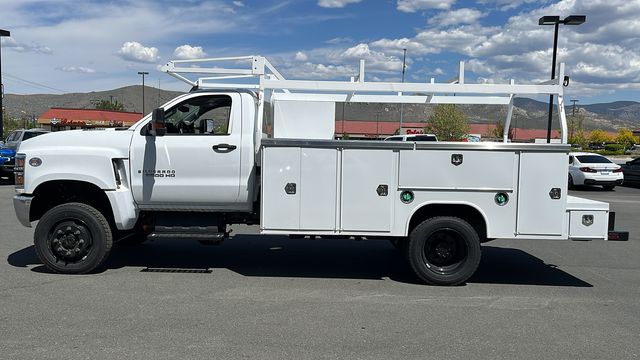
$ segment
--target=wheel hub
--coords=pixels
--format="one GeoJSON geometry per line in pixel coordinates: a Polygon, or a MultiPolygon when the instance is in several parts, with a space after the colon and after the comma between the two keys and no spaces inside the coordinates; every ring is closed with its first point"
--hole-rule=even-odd
{"type": "Polygon", "coordinates": [[[453,250],[450,245],[451,244],[445,243],[439,243],[436,247],[435,251],[438,256],[444,260],[446,260],[452,256],[453,250]]]}
{"type": "Polygon", "coordinates": [[[84,224],[71,221],[66,221],[57,225],[54,230],[51,240],[51,248],[56,257],[61,260],[68,261],[79,260],[86,256],[90,248],[91,242],[91,236],[89,231],[84,224]]]}

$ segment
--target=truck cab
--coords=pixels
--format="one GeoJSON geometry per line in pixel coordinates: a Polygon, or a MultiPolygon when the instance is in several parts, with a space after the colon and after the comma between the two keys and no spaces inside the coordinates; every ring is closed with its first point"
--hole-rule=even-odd
{"type": "Polygon", "coordinates": [[[250,212],[255,197],[255,176],[253,135],[257,102],[256,95],[250,92],[235,92],[197,91],[181,97],[163,107],[164,112],[165,136],[150,136],[150,118],[145,119],[133,126],[130,154],[131,188],[134,199],[140,210],[151,209],[155,210],[234,211],[250,212]]]}

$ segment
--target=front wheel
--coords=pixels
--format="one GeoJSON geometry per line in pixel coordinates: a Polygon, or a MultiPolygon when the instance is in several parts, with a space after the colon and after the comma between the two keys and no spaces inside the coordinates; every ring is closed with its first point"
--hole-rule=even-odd
{"type": "Polygon", "coordinates": [[[456,217],[434,217],[426,220],[415,227],[410,234],[408,243],[405,249],[405,255],[412,269],[419,278],[428,284],[437,285],[457,285],[464,282],[473,275],[479,264],[481,257],[481,250],[479,237],[475,229],[466,221],[456,217]]]}
{"type": "Polygon", "coordinates": [[[103,214],[91,206],[81,203],[67,203],[55,207],[46,212],[37,224],[34,234],[34,244],[37,255],[47,268],[57,273],[74,274],[79,274],[91,272],[100,266],[110,253],[113,242],[111,227],[103,214]]]}

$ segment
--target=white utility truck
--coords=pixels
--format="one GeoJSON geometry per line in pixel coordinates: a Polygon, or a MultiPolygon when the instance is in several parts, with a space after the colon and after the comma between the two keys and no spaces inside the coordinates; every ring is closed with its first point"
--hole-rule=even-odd
{"type": "Polygon", "coordinates": [[[609,204],[567,196],[569,148],[563,98],[564,65],[560,66],[558,79],[535,85],[507,84],[467,84],[464,80],[464,65],[461,61],[458,79],[450,83],[390,83],[365,81],[364,61],[360,62],[359,74],[349,81],[317,81],[287,80],[262,56],[171,61],[162,70],[194,87],[192,91],[166,103],[129,128],[57,132],[28,141],[20,147],[15,166],[16,190],[14,205],[18,219],[25,227],[38,220],[34,236],[35,248],[41,261],[51,270],[60,273],[88,273],[105,263],[114,242],[163,237],[219,242],[228,237],[228,224],[259,224],[262,234],[392,240],[404,253],[415,274],[426,283],[451,286],[466,281],[477,269],[481,256],[481,243],[494,239],[608,239],[610,224],[609,204]],[[335,102],[441,104],[502,104],[508,106],[503,142],[486,143],[357,141],[335,140],[335,102]],[[515,95],[557,95],[563,144],[519,144],[506,142],[515,95]],[[221,62],[249,63],[248,68],[203,66],[221,62]],[[243,80],[231,85],[227,80],[237,78],[257,78],[257,84],[243,80]],[[194,74],[207,75],[194,81],[188,78],[194,74]]]}

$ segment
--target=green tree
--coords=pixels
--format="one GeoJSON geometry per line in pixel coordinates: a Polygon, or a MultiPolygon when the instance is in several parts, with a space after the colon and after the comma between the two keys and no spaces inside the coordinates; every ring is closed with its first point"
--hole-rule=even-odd
{"type": "Polygon", "coordinates": [[[569,117],[568,122],[569,138],[571,138],[578,132],[582,132],[583,136],[584,134],[583,128],[584,118],[585,120],[584,114],[577,114],[569,117]]]}
{"type": "Polygon", "coordinates": [[[603,143],[612,142],[613,139],[612,139],[610,135],[603,130],[599,129],[598,129],[591,131],[588,138],[590,142],[595,143],[603,143]]]}
{"type": "Polygon", "coordinates": [[[439,104],[434,107],[434,112],[430,120],[430,123],[424,128],[428,132],[437,135],[439,140],[448,141],[459,141],[468,135],[470,127],[463,112],[457,109],[454,104],[439,104]]]}
{"type": "Polygon", "coordinates": [[[629,148],[640,141],[639,141],[638,137],[634,136],[632,131],[631,130],[626,128],[623,128],[619,130],[618,134],[615,139],[616,143],[623,145],[624,145],[624,147],[628,149],[629,148]]]}
{"type": "MultiPolygon", "coordinates": [[[[3,112],[3,136],[6,138],[9,134],[11,132],[14,130],[19,129],[23,129],[24,127],[24,121],[20,119],[10,118],[8,114],[5,112],[3,112]]],[[[1,140],[6,140],[4,139],[0,139],[1,140]]]]}
{"type": "Polygon", "coordinates": [[[573,132],[572,136],[568,139],[570,144],[578,145],[581,147],[586,149],[588,145],[589,141],[583,129],[581,128],[573,132]]]}
{"type": "MultiPolygon", "coordinates": [[[[489,135],[494,138],[498,139],[502,139],[503,138],[504,130],[504,125],[500,120],[496,120],[495,126],[491,131],[489,135]]],[[[510,125],[510,128],[508,132],[508,138],[513,139],[514,133],[514,129],[510,125]]]]}
{"type": "Polygon", "coordinates": [[[100,100],[97,104],[96,102],[95,108],[99,110],[117,111],[124,112],[125,110],[124,105],[116,100],[114,102],[106,100],[100,100]]]}

